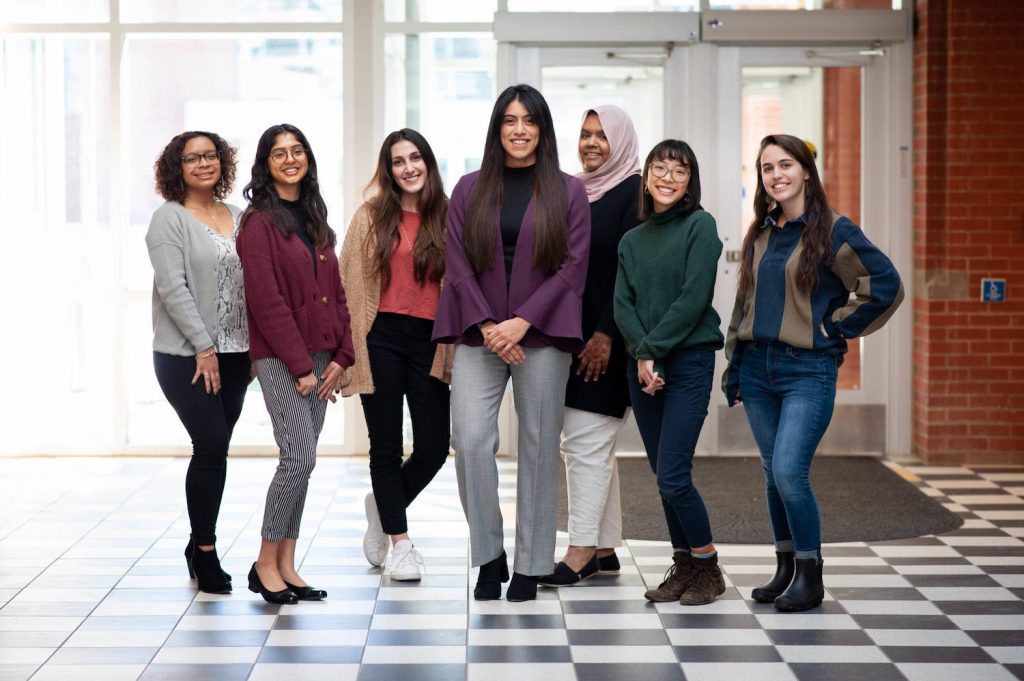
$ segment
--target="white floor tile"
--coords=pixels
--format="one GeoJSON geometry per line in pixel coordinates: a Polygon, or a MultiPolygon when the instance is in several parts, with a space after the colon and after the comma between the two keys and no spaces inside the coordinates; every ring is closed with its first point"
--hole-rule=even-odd
{"type": "Polygon", "coordinates": [[[673,647],[667,645],[661,646],[642,645],[620,646],[597,646],[575,645],[571,648],[573,662],[577,663],[678,663],[673,647]]]}
{"type": "Polygon", "coordinates": [[[402,646],[397,654],[394,646],[366,646],[361,664],[464,664],[466,660],[466,646],[442,646],[402,646]]]}
{"type": "Polygon", "coordinates": [[[166,664],[237,664],[254,663],[261,651],[261,647],[179,647],[174,646],[162,648],[151,662],[155,665],[166,664]]]}
{"type": "Polygon", "coordinates": [[[889,659],[879,648],[872,646],[850,645],[779,645],[777,650],[784,661],[788,663],[830,663],[837,664],[888,663],[889,659]]]}
{"type": "Polygon", "coordinates": [[[683,663],[682,667],[688,681],[798,681],[786,663],[683,663]]]}
{"type": "Polygon", "coordinates": [[[327,679],[334,681],[356,681],[359,669],[359,664],[290,664],[256,663],[247,681],[323,681],[327,679]]]}
{"type": "Polygon", "coordinates": [[[467,681],[523,681],[532,680],[555,681],[578,681],[573,665],[569,663],[473,663],[468,665],[467,681]]]}

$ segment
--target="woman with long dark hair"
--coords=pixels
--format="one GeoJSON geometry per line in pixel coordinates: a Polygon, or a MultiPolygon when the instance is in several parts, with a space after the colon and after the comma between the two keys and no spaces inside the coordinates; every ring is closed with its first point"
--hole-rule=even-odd
{"type": "Polygon", "coordinates": [[[235,228],[241,210],[222,201],[231,191],[236,169],[235,151],[219,134],[194,130],[174,136],[155,163],[156,189],[166,202],[154,213],[145,239],[154,271],[153,299],[154,365],[160,387],[192,439],[193,453],[184,482],[191,534],[185,553],[189,574],[197,579],[199,590],[211,593],[231,592],[231,576],[221,568],[216,549],[216,526],[226,479],[228,449],[233,429],[241,413],[250,372],[249,343],[241,269],[235,245],[235,228]]]}
{"type": "Polygon", "coordinates": [[[584,112],[577,150],[584,171],[577,175],[585,184],[590,205],[591,229],[589,260],[583,299],[582,332],[587,344],[573,359],[566,391],[561,450],[566,469],[569,547],[553,573],[539,580],[545,586],[565,586],[600,573],[618,573],[620,566],[614,550],[622,541],[622,524],[617,461],[615,457],[616,438],[626,420],[629,398],[626,382],[626,352],[613,316],[613,299],[618,245],[623,235],[639,223],[637,215],[640,174],[637,136],[630,116],[618,106],[600,105],[584,112]]]}
{"type": "Polygon", "coordinates": [[[754,218],[743,241],[737,294],[725,352],[730,362],[722,383],[730,406],[742,402],[761,455],[768,509],[777,553],[777,571],[768,583],[753,590],[752,596],[757,602],[772,603],[781,611],[803,611],[821,604],[824,595],[818,506],[808,478],[813,455],[831,420],[836,390],[837,372],[847,349],[847,341],[878,330],[891,316],[903,299],[902,282],[892,263],[851,220],[832,211],[807,144],[795,136],[777,134],[762,139],[755,166],[760,176],[754,196],[754,218]]]}
{"type": "Polygon", "coordinates": [[[659,587],[646,591],[645,598],[655,602],[677,601],[684,606],[712,603],[725,589],[706,507],[691,477],[696,444],[707,414],[714,373],[715,353],[723,344],[719,316],[711,304],[722,246],[714,218],[700,207],[701,189],[698,163],[692,148],[683,141],[668,139],[653,147],[644,164],[640,216],[645,222],[627,233],[619,244],[619,268],[615,286],[614,315],[632,360],[626,366],[633,412],[659,489],[673,550],[673,562],[659,587]]]}
{"type": "Polygon", "coordinates": [[[368,526],[363,543],[364,554],[371,565],[382,566],[392,545],[395,549],[389,577],[395,580],[419,580],[422,573],[422,559],[409,537],[406,508],[437,474],[448,455],[450,435],[449,394],[451,346],[434,343],[431,336],[445,266],[444,235],[448,202],[435,156],[425,138],[413,129],[391,132],[382,143],[375,172],[367,188],[368,199],[354,214],[342,246],[341,275],[348,299],[356,361],[342,381],[342,395],[360,394],[370,442],[370,467],[372,490],[364,500],[368,526]],[[413,432],[413,451],[403,463],[403,400],[408,402],[413,432]]]}
{"type": "Polygon", "coordinates": [[[317,441],[324,422],[327,401],[335,401],[345,369],[354,361],[348,310],[335,255],[336,234],[327,222],[327,207],[320,193],[315,156],[304,134],[295,126],[282,124],[269,127],[259,139],[250,182],[242,194],[251,202],[242,217],[238,243],[246,288],[250,335],[250,351],[280,450],[279,464],[267,494],[259,556],[249,573],[249,588],[271,603],[293,603],[299,600],[322,600],[327,592],[309,586],[295,571],[295,550],[310,475],[315,465],[317,441]]]}
{"type": "Polygon", "coordinates": [[[454,190],[448,215],[446,284],[441,293],[433,334],[436,341],[456,343],[452,380],[453,444],[461,499],[470,527],[472,566],[481,566],[473,596],[479,601],[500,598],[502,582],[508,579],[495,457],[498,447],[498,411],[506,385],[511,376],[518,422],[515,574],[505,596],[513,602],[536,599],[537,577],[550,573],[555,541],[555,511],[557,463],[566,383],[572,354],[581,348],[581,299],[586,273],[590,227],[586,192],[581,181],[560,172],[551,113],[541,93],[527,85],[515,85],[501,92],[491,114],[480,171],[462,177],[454,190]]]}

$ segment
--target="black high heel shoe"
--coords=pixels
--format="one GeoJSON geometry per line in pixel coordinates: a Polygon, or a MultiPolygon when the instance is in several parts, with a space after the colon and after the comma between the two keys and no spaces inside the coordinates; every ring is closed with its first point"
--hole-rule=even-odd
{"type": "Polygon", "coordinates": [[[477,583],[474,589],[474,600],[496,600],[500,598],[501,592],[501,583],[509,580],[509,576],[506,553],[503,551],[498,557],[480,566],[477,583]]]}
{"type": "Polygon", "coordinates": [[[224,572],[221,568],[216,549],[209,552],[196,549],[189,564],[190,570],[195,576],[200,591],[216,594],[226,594],[232,592],[232,585],[230,581],[224,579],[224,572]]]}
{"type": "MultiPolygon", "coordinates": [[[[191,535],[184,551],[184,555],[190,579],[195,579],[196,576],[193,564],[194,555],[196,550],[196,546],[191,535]]],[[[225,582],[232,583],[232,576],[221,568],[222,576],[225,582]]]]}
{"type": "Polygon", "coordinates": [[[260,594],[267,603],[274,604],[296,604],[299,599],[295,592],[288,588],[276,592],[268,590],[262,583],[256,569],[256,563],[254,562],[248,574],[248,587],[251,592],[260,594]]]}
{"type": "Polygon", "coordinates": [[[285,581],[286,587],[294,593],[300,601],[319,601],[327,598],[327,591],[313,587],[308,585],[304,586],[297,586],[285,581]]]}

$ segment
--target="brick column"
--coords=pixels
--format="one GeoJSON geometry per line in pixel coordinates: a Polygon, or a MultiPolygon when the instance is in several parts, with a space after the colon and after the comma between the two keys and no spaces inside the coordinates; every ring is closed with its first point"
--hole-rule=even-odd
{"type": "Polygon", "coordinates": [[[1013,0],[917,0],[914,77],[914,367],[913,452],[928,463],[1024,463],[1024,55],[1024,3],[1013,0]],[[979,286],[983,277],[1001,277],[1007,280],[1007,303],[981,303],[979,286]]]}

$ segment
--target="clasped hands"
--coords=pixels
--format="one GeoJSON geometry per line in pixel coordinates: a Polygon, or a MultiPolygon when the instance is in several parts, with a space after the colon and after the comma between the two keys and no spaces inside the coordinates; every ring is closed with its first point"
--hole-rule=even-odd
{"type": "Polygon", "coordinates": [[[637,366],[638,382],[644,385],[642,391],[649,395],[654,396],[656,392],[664,387],[665,383],[664,379],[654,370],[654,359],[637,359],[637,366]]]}
{"type": "Polygon", "coordinates": [[[531,325],[528,321],[519,317],[514,317],[499,323],[488,321],[483,323],[479,326],[486,348],[500,357],[506,364],[515,365],[521,364],[525,358],[525,354],[519,343],[531,325]]]}
{"type": "Polygon", "coordinates": [[[341,380],[344,374],[344,369],[333,360],[327,366],[320,378],[322,382],[317,389],[317,378],[314,371],[297,379],[295,385],[295,389],[301,396],[306,397],[315,389],[318,398],[322,400],[328,400],[333,403],[337,401],[337,396],[341,388],[341,380]]]}

